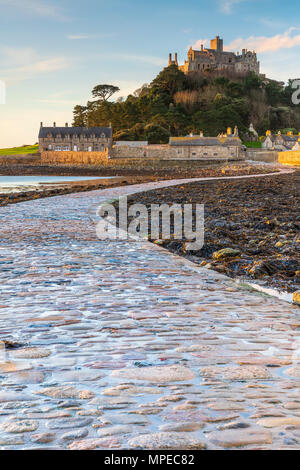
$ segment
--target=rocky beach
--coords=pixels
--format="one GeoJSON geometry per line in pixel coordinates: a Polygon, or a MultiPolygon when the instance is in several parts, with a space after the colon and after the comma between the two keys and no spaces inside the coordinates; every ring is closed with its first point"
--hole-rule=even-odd
{"type": "Polygon", "coordinates": [[[260,165],[250,165],[246,163],[232,164],[225,164],[221,166],[209,166],[190,168],[186,168],[181,165],[174,166],[165,164],[166,167],[147,168],[148,169],[131,166],[128,168],[116,167],[102,168],[57,166],[23,165],[19,163],[18,164],[6,166],[0,164],[0,176],[36,176],[43,175],[63,177],[81,177],[82,181],[63,183],[31,185],[24,185],[17,187],[4,188],[0,186],[0,206],[35,199],[65,194],[70,194],[74,192],[81,192],[110,187],[144,183],[154,181],[167,180],[171,177],[183,179],[184,178],[220,177],[275,172],[274,168],[260,165]],[[95,177],[95,180],[84,180],[84,177],[95,177]],[[99,177],[108,179],[97,180],[99,177]]]}
{"type": "Polygon", "coordinates": [[[300,172],[298,169],[295,173],[261,178],[253,178],[233,181],[199,182],[144,193],[129,199],[128,204],[138,203],[146,204],[149,210],[151,203],[205,204],[205,245],[200,251],[186,251],[186,241],[166,240],[160,243],[165,248],[196,263],[232,277],[243,279],[268,287],[273,287],[281,291],[294,292],[300,288],[300,216],[299,212],[300,202],[300,172]]]}

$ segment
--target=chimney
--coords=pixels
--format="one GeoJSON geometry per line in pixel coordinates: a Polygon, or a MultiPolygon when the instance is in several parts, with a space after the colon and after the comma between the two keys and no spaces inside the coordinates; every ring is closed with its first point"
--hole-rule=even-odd
{"type": "Polygon", "coordinates": [[[67,124],[66,122],[65,127],[68,127],[68,123],[67,124]]]}
{"type": "Polygon", "coordinates": [[[175,53],[175,64],[178,65],[178,55],[179,54],[175,53]]]}
{"type": "Polygon", "coordinates": [[[172,61],[172,55],[173,54],[169,53],[169,67],[171,65],[172,61]]]}
{"type": "Polygon", "coordinates": [[[205,136],[203,135],[203,131],[200,131],[200,137],[201,137],[205,136]]]}
{"type": "Polygon", "coordinates": [[[40,125],[41,129],[43,126],[43,122],[41,122],[40,125]]]}
{"type": "Polygon", "coordinates": [[[56,122],[54,122],[53,125],[54,129],[56,126],[56,122]]]}
{"type": "Polygon", "coordinates": [[[201,44],[201,50],[203,53],[204,48],[203,44],[201,44]]]}

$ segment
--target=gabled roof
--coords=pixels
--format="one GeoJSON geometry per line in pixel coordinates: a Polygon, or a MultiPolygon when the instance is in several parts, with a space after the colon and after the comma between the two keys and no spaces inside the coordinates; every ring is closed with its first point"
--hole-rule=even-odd
{"type": "Polygon", "coordinates": [[[278,139],[281,139],[286,142],[295,142],[299,140],[299,135],[293,135],[289,136],[284,134],[271,134],[273,135],[269,135],[264,138],[263,143],[268,137],[270,138],[272,142],[274,142],[278,139]]]}
{"type": "Polygon", "coordinates": [[[65,127],[41,127],[39,133],[39,138],[47,138],[49,134],[53,137],[60,135],[64,138],[67,134],[71,137],[75,135],[80,136],[84,136],[90,138],[93,134],[96,137],[101,137],[103,133],[107,139],[112,137],[112,128],[108,127],[69,127],[65,127]]]}

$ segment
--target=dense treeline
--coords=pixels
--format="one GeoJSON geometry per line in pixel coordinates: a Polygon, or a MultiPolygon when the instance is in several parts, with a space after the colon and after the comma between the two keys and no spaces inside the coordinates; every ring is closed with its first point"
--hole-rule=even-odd
{"type": "Polygon", "coordinates": [[[108,85],[97,85],[92,92],[94,100],[88,102],[86,106],[74,106],[74,126],[107,126],[111,124],[114,130],[114,138],[118,140],[147,140],[151,143],[162,143],[167,142],[170,135],[175,136],[185,135],[191,132],[197,133],[201,130],[207,135],[216,135],[230,127],[238,126],[241,134],[247,138],[247,132],[251,121],[260,135],[269,129],[276,131],[280,129],[300,129],[300,108],[292,104],[292,80],[285,86],[275,81],[263,79],[254,74],[250,74],[245,77],[233,77],[229,78],[220,76],[213,77],[194,75],[187,76],[173,64],[160,72],[150,85],[145,84],[124,100],[120,98],[114,102],[109,100],[119,88],[108,85]]]}

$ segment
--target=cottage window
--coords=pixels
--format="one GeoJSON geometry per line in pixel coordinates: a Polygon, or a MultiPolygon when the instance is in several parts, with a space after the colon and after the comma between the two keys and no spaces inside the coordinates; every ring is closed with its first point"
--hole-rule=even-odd
{"type": "Polygon", "coordinates": [[[61,151],[61,146],[56,146],[55,150],[57,151],[61,151]]]}
{"type": "Polygon", "coordinates": [[[70,150],[69,146],[64,146],[63,149],[63,151],[69,151],[70,150]]]}
{"type": "Polygon", "coordinates": [[[52,150],[52,146],[51,143],[48,147],[48,150],[52,150]]]}

